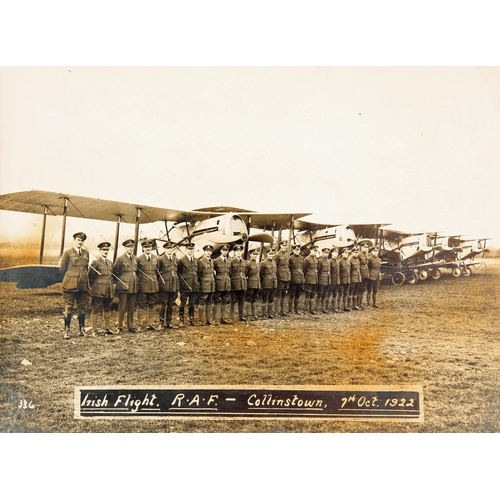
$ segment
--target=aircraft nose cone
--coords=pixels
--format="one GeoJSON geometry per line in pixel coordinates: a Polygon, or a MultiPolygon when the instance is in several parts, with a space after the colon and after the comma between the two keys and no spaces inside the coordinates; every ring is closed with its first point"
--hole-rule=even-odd
{"type": "Polygon", "coordinates": [[[248,235],[245,233],[241,233],[241,240],[244,242],[246,242],[248,238],[248,235]]]}

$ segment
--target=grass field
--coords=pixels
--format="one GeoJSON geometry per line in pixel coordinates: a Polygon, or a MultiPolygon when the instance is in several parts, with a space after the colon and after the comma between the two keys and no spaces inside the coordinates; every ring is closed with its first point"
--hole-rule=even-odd
{"type": "Polygon", "coordinates": [[[0,432],[173,432],[177,433],[192,432],[322,432],[438,433],[449,432],[480,433],[500,431],[500,337],[499,312],[500,260],[491,259],[469,277],[455,278],[445,272],[439,281],[428,280],[414,285],[383,286],[379,294],[380,308],[339,314],[293,317],[209,327],[188,327],[167,333],[160,331],[118,336],[74,338],[63,341],[62,304],[59,284],[43,290],[18,290],[13,283],[0,283],[2,302],[0,308],[0,432]],[[425,418],[423,423],[349,421],[204,419],[112,420],[74,420],[74,386],[108,386],[232,385],[262,386],[271,385],[303,386],[316,385],[423,385],[425,418]]]}

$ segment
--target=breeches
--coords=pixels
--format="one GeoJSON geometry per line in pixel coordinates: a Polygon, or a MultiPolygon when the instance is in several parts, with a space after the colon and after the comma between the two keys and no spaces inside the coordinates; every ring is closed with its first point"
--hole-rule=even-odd
{"type": "Polygon", "coordinates": [[[65,305],[65,314],[71,314],[73,308],[75,303],[76,303],[78,314],[85,314],[88,310],[91,303],[91,296],[89,291],[81,291],[73,292],[63,291],[62,294],[65,305]]]}
{"type": "Polygon", "coordinates": [[[267,288],[261,290],[262,297],[262,301],[264,304],[267,303],[273,303],[275,294],[277,289],[276,288],[268,289],[267,288]]]}

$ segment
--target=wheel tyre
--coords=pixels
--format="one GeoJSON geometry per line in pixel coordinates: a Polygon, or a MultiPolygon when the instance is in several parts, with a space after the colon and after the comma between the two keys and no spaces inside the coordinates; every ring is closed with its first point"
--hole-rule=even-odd
{"type": "Polygon", "coordinates": [[[411,273],[406,279],[406,283],[411,285],[416,283],[418,280],[418,274],[414,272],[415,273],[411,273]]]}
{"type": "Polygon", "coordinates": [[[469,267],[465,267],[462,272],[462,274],[464,277],[468,277],[471,276],[472,272],[470,268],[469,267]]]}
{"type": "Polygon", "coordinates": [[[452,269],[452,276],[456,277],[456,278],[460,277],[462,273],[460,269],[461,268],[456,267],[452,269]]]}
{"type": "Polygon", "coordinates": [[[406,279],[404,274],[400,272],[395,272],[397,273],[394,273],[391,279],[391,280],[393,284],[398,286],[403,284],[405,282],[405,278],[406,279]]]}
{"type": "Polygon", "coordinates": [[[427,279],[429,275],[430,274],[426,271],[428,270],[420,270],[420,272],[418,274],[418,278],[423,281],[427,279]]]}
{"type": "Polygon", "coordinates": [[[441,276],[441,271],[438,269],[434,269],[431,273],[431,278],[435,280],[439,279],[441,276]]]}

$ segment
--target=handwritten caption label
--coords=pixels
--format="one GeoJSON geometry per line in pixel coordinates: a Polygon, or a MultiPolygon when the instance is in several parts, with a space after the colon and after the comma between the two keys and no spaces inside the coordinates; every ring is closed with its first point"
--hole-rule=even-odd
{"type": "Polygon", "coordinates": [[[423,391],[421,386],[396,387],[392,386],[323,386],[305,387],[271,386],[263,388],[255,388],[239,386],[209,387],[75,387],[75,418],[191,418],[195,417],[212,418],[260,418],[327,419],[348,420],[352,419],[408,421],[423,422],[423,391]]]}

